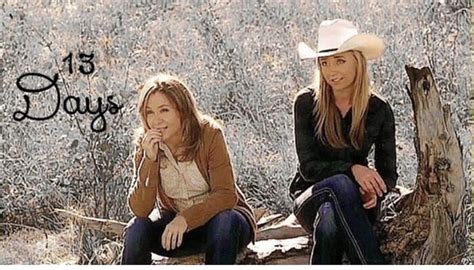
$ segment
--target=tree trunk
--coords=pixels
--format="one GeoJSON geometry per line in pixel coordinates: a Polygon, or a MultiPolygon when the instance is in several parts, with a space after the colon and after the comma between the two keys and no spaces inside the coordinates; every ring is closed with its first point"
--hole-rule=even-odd
{"type": "Polygon", "coordinates": [[[468,247],[467,235],[466,204],[468,200],[460,145],[451,121],[450,109],[448,105],[442,106],[431,71],[426,67],[419,69],[405,66],[410,80],[410,86],[407,90],[412,102],[416,129],[415,145],[419,163],[415,189],[411,192],[401,196],[393,206],[398,214],[389,220],[379,224],[378,230],[382,250],[393,263],[400,264],[439,264],[452,263],[459,264],[468,247]]]}

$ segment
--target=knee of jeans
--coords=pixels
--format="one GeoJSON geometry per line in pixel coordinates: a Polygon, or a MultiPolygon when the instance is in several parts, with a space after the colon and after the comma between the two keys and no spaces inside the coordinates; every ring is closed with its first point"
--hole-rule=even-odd
{"type": "Polygon", "coordinates": [[[130,239],[132,241],[141,241],[141,239],[148,237],[150,228],[151,228],[152,223],[150,219],[148,218],[143,218],[133,217],[129,222],[124,230],[125,237],[126,239],[130,239]]]}
{"type": "Polygon", "coordinates": [[[226,210],[217,214],[211,219],[209,223],[209,227],[212,231],[216,232],[216,235],[223,236],[227,235],[231,232],[236,231],[240,229],[239,223],[240,221],[240,217],[238,212],[234,210],[226,210]]]}
{"type": "Polygon", "coordinates": [[[347,199],[354,198],[354,195],[358,195],[359,193],[358,188],[356,183],[350,179],[347,175],[343,174],[338,174],[333,176],[333,181],[331,181],[331,188],[335,194],[339,199],[347,199]]]}
{"type": "Polygon", "coordinates": [[[315,230],[314,232],[318,239],[333,239],[336,235],[338,227],[337,226],[335,214],[332,204],[329,202],[324,202],[320,207],[318,211],[316,220],[318,224],[315,224],[315,230]]]}

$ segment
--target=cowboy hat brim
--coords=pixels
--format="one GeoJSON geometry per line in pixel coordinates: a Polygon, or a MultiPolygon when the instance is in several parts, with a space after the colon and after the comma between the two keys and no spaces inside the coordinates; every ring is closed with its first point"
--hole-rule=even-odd
{"type": "Polygon", "coordinates": [[[367,60],[372,60],[380,57],[383,53],[385,47],[382,39],[374,35],[370,34],[357,34],[352,37],[343,43],[337,50],[319,53],[303,42],[298,43],[298,52],[300,59],[312,59],[320,57],[328,56],[352,50],[356,50],[361,52],[367,60]]]}

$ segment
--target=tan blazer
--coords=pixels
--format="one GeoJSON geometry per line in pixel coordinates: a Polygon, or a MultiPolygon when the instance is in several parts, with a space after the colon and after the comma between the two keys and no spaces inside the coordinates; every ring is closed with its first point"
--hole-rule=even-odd
{"type": "Polygon", "coordinates": [[[153,161],[147,158],[143,155],[143,151],[136,151],[134,159],[134,172],[135,182],[129,192],[128,201],[130,207],[135,216],[140,217],[148,217],[154,207],[157,196],[159,200],[159,206],[165,209],[173,211],[184,217],[188,225],[188,231],[192,230],[207,223],[211,218],[221,211],[229,209],[235,209],[244,215],[249,222],[253,230],[253,239],[255,242],[255,235],[257,227],[253,210],[247,203],[243,194],[240,189],[236,186],[232,166],[223,133],[221,128],[214,124],[207,121],[202,124],[202,141],[195,160],[198,168],[210,187],[210,193],[207,199],[181,212],[178,212],[171,198],[166,196],[161,185],[159,169],[159,161],[153,161]],[[148,185],[145,186],[146,181],[148,185]]]}

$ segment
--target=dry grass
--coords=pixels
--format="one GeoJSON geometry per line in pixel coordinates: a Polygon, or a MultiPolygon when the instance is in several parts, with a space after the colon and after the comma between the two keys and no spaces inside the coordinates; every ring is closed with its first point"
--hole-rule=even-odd
{"type": "Polygon", "coordinates": [[[23,264],[27,265],[32,264],[77,264],[79,258],[76,254],[78,249],[77,242],[77,238],[72,228],[68,228],[58,232],[27,229],[18,230],[9,235],[0,237],[0,265],[5,264],[23,264]]]}

